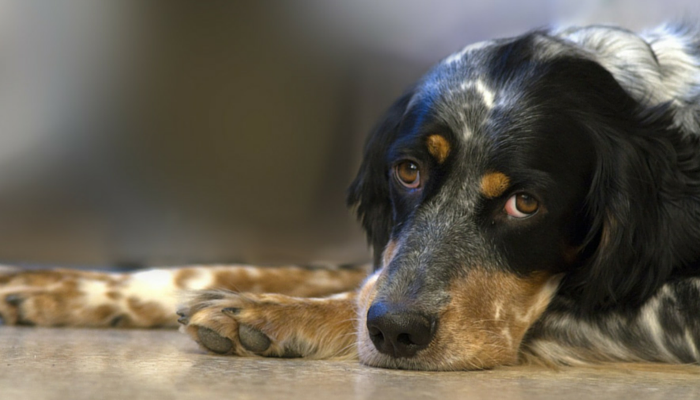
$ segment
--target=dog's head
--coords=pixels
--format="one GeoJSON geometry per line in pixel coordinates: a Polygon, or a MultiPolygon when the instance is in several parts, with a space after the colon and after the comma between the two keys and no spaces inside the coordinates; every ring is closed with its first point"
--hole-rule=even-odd
{"type": "Polygon", "coordinates": [[[665,217],[674,211],[660,198],[659,187],[675,178],[661,171],[678,171],[681,144],[676,143],[668,108],[641,106],[592,55],[564,41],[537,32],[512,40],[495,41],[470,47],[440,63],[393,105],[366,143],[363,164],[349,191],[348,204],[355,206],[374,251],[376,271],[360,293],[359,353],[362,362],[376,366],[416,369],[464,369],[483,368],[515,362],[525,333],[546,309],[555,294],[568,296],[580,304],[582,312],[642,301],[667,277],[677,257],[684,257],[682,240],[665,217]]]}

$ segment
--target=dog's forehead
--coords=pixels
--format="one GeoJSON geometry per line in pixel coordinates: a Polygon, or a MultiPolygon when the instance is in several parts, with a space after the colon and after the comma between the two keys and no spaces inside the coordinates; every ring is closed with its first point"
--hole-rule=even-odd
{"type": "Polygon", "coordinates": [[[453,128],[458,128],[465,137],[471,136],[473,129],[466,125],[473,125],[480,122],[496,104],[497,98],[497,93],[490,81],[486,64],[491,57],[497,43],[489,41],[471,45],[452,55],[436,65],[421,79],[409,104],[408,108],[417,107],[425,108],[426,102],[434,117],[453,128]]]}

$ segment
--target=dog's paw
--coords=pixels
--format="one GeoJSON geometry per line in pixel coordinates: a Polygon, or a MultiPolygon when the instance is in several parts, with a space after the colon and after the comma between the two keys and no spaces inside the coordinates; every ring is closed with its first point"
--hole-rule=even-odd
{"type": "Polygon", "coordinates": [[[354,354],[354,302],[331,299],[315,299],[297,298],[274,294],[252,294],[221,291],[207,291],[198,293],[178,312],[181,331],[189,335],[205,350],[218,354],[244,356],[329,358],[354,354]]]}
{"type": "Polygon", "coordinates": [[[284,320],[284,305],[279,302],[285,296],[277,295],[258,295],[219,291],[208,291],[200,293],[178,311],[179,321],[183,326],[181,330],[188,334],[205,349],[214,353],[243,356],[298,357],[303,355],[295,351],[297,346],[287,330],[279,328],[294,322],[284,320]],[[270,297],[277,297],[278,302],[270,301],[270,297]],[[263,301],[266,296],[268,301],[263,301]]]}
{"type": "Polygon", "coordinates": [[[58,271],[32,271],[10,270],[5,269],[0,272],[0,318],[5,325],[28,325],[51,326],[64,325],[70,318],[69,314],[73,308],[73,301],[79,295],[74,273],[58,271]]]}

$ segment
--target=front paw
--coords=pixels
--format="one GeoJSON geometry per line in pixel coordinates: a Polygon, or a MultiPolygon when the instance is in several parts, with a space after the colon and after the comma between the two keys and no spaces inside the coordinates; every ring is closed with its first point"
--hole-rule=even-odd
{"type": "Polygon", "coordinates": [[[260,295],[244,294],[222,291],[208,291],[199,293],[178,311],[179,321],[182,325],[181,330],[189,335],[205,350],[218,354],[245,356],[292,357],[301,355],[294,351],[293,340],[281,329],[276,324],[279,320],[281,309],[285,306],[275,303],[263,302],[260,295]]]}
{"type": "Polygon", "coordinates": [[[7,325],[28,325],[51,326],[61,325],[65,317],[65,305],[74,295],[74,289],[56,274],[48,271],[26,271],[1,269],[0,274],[0,321],[7,325]]]}

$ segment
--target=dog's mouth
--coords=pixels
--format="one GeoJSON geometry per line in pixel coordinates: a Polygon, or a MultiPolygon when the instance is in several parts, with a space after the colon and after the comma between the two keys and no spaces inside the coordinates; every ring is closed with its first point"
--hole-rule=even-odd
{"type": "Polygon", "coordinates": [[[467,277],[453,283],[450,289],[450,300],[436,316],[432,317],[377,300],[375,286],[376,276],[365,285],[359,299],[358,353],[361,362],[367,365],[386,368],[425,370],[469,370],[490,368],[501,365],[510,365],[517,362],[521,342],[528,328],[540,317],[556,292],[561,277],[539,274],[523,277],[503,272],[489,272],[482,269],[473,269],[467,277]]]}

